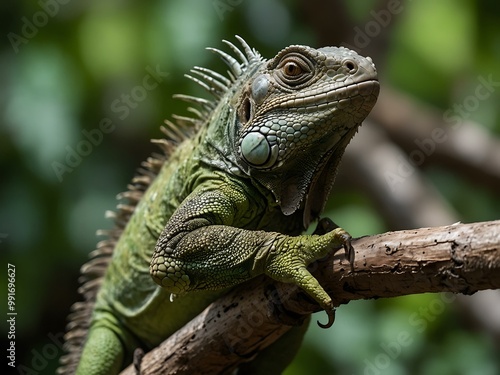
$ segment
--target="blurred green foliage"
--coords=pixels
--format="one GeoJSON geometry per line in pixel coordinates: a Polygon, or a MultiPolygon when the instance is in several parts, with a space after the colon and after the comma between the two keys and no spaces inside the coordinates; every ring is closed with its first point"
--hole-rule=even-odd
{"type": "MultiPolygon", "coordinates": [[[[205,94],[182,76],[195,64],[226,71],[222,64],[204,47],[221,47],[221,41],[239,34],[268,58],[288,44],[318,45],[317,25],[304,11],[308,1],[251,0],[184,0],[137,2],[123,0],[78,2],[66,0],[4,1],[0,7],[3,38],[0,53],[1,81],[0,160],[3,178],[0,187],[0,260],[16,265],[17,362],[42,373],[53,373],[57,359],[45,354],[45,363],[34,359],[55,342],[47,335],[63,332],[67,313],[76,296],[78,269],[96,244],[95,230],[112,226],[103,214],[116,206],[115,195],[124,189],[141,161],[156,149],[147,140],[160,136],[159,125],[173,113],[186,114],[184,105],[170,98],[175,93],[205,94]],[[114,128],[92,142],[86,135],[99,127],[108,120],[114,128]],[[144,79],[153,70],[165,75],[152,89],[145,88],[144,79]],[[57,163],[73,166],[61,170],[57,163]]],[[[299,357],[287,371],[288,375],[305,373],[342,374],[500,374],[498,347],[486,333],[468,330],[452,303],[443,303],[442,311],[425,321],[425,329],[411,320],[413,314],[442,300],[436,295],[420,295],[389,300],[353,302],[339,309],[335,326],[326,332],[312,324],[299,357]],[[400,337],[399,352],[392,345],[400,337]]],[[[392,14],[388,51],[380,63],[381,80],[445,111],[474,91],[478,76],[500,78],[500,15],[495,1],[449,0],[402,1],[399,14],[392,14]]],[[[500,210],[499,197],[465,182],[445,171],[433,168],[427,173],[465,221],[496,219],[500,210]]],[[[388,230],[367,198],[359,192],[335,191],[328,215],[356,236],[388,230]]],[[[498,91],[470,116],[496,134],[500,133],[498,91]]],[[[373,11],[384,4],[376,1],[358,2],[340,1],[353,23],[362,29],[374,17],[373,11]]],[[[352,39],[338,41],[333,34],[331,44],[352,43],[352,39]]],[[[0,278],[0,287],[6,291],[6,278],[0,278]]]]}

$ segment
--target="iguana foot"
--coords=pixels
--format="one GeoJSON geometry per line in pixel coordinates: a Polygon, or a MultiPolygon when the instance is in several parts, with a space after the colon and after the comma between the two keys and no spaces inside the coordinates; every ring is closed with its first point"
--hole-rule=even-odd
{"type": "Polygon", "coordinates": [[[327,255],[331,255],[337,251],[343,248],[348,258],[351,258],[354,251],[351,244],[351,237],[346,231],[341,228],[336,228],[323,235],[318,235],[291,237],[285,237],[277,238],[268,255],[267,261],[267,265],[265,273],[275,280],[294,283],[300,287],[311,297],[315,300],[328,315],[328,322],[325,324],[317,323],[322,327],[326,328],[332,326],[334,319],[334,306],[331,298],[319,283],[317,279],[312,276],[307,267],[310,263],[327,255]]]}

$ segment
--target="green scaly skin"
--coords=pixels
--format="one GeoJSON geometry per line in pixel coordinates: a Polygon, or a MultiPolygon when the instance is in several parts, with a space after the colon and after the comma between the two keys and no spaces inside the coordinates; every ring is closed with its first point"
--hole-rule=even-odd
{"type": "Polygon", "coordinates": [[[318,218],[330,191],[338,164],[347,144],[375,103],[379,89],[376,72],[372,62],[347,49],[330,47],[319,49],[302,46],[291,46],[279,52],[273,60],[265,61],[239,38],[246,56],[237,53],[233,44],[226,42],[236,53],[239,61],[217,51],[229,65],[234,76],[230,84],[214,73],[199,74],[218,99],[195,136],[181,143],[163,166],[139,202],[118,241],[95,303],[90,328],[78,368],[77,374],[115,374],[131,361],[133,350],[139,347],[150,350],[184,325],[229,288],[263,273],[278,281],[295,283],[306,291],[329,315],[328,327],[333,321],[333,301],[307,269],[307,265],[343,246],[351,252],[349,234],[339,227],[321,235],[300,235],[310,222],[318,218]]]}

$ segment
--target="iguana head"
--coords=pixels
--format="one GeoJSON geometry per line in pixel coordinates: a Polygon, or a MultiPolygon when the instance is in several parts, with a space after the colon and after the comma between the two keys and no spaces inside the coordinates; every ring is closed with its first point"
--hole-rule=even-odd
{"type": "MultiPolygon", "coordinates": [[[[308,225],[311,219],[317,217],[322,210],[331,188],[340,159],[347,145],[376,102],[379,91],[376,69],[371,59],[363,57],[344,47],[327,47],[316,49],[307,46],[295,45],[283,49],[271,60],[265,61],[240,38],[244,48],[245,55],[227,41],[242,63],[223,52],[215,49],[229,65],[234,76],[230,85],[219,94],[220,100],[212,113],[206,141],[219,151],[218,160],[222,156],[228,169],[239,170],[272,192],[283,213],[287,216],[303,209],[304,224],[308,225]],[[218,117],[218,121],[213,121],[213,116],[218,117]]],[[[218,88],[212,82],[221,78],[211,75],[207,80],[212,91],[218,88]]]]}

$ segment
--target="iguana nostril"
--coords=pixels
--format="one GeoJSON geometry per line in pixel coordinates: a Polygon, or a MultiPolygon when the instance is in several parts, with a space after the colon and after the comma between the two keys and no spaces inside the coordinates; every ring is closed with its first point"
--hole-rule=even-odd
{"type": "Polygon", "coordinates": [[[353,74],[354,73],[357,71],[357,64],[354,62],[350,60],[346,60],[344,63],[344,66],[348,69],[349,73],[353,74]]]}

